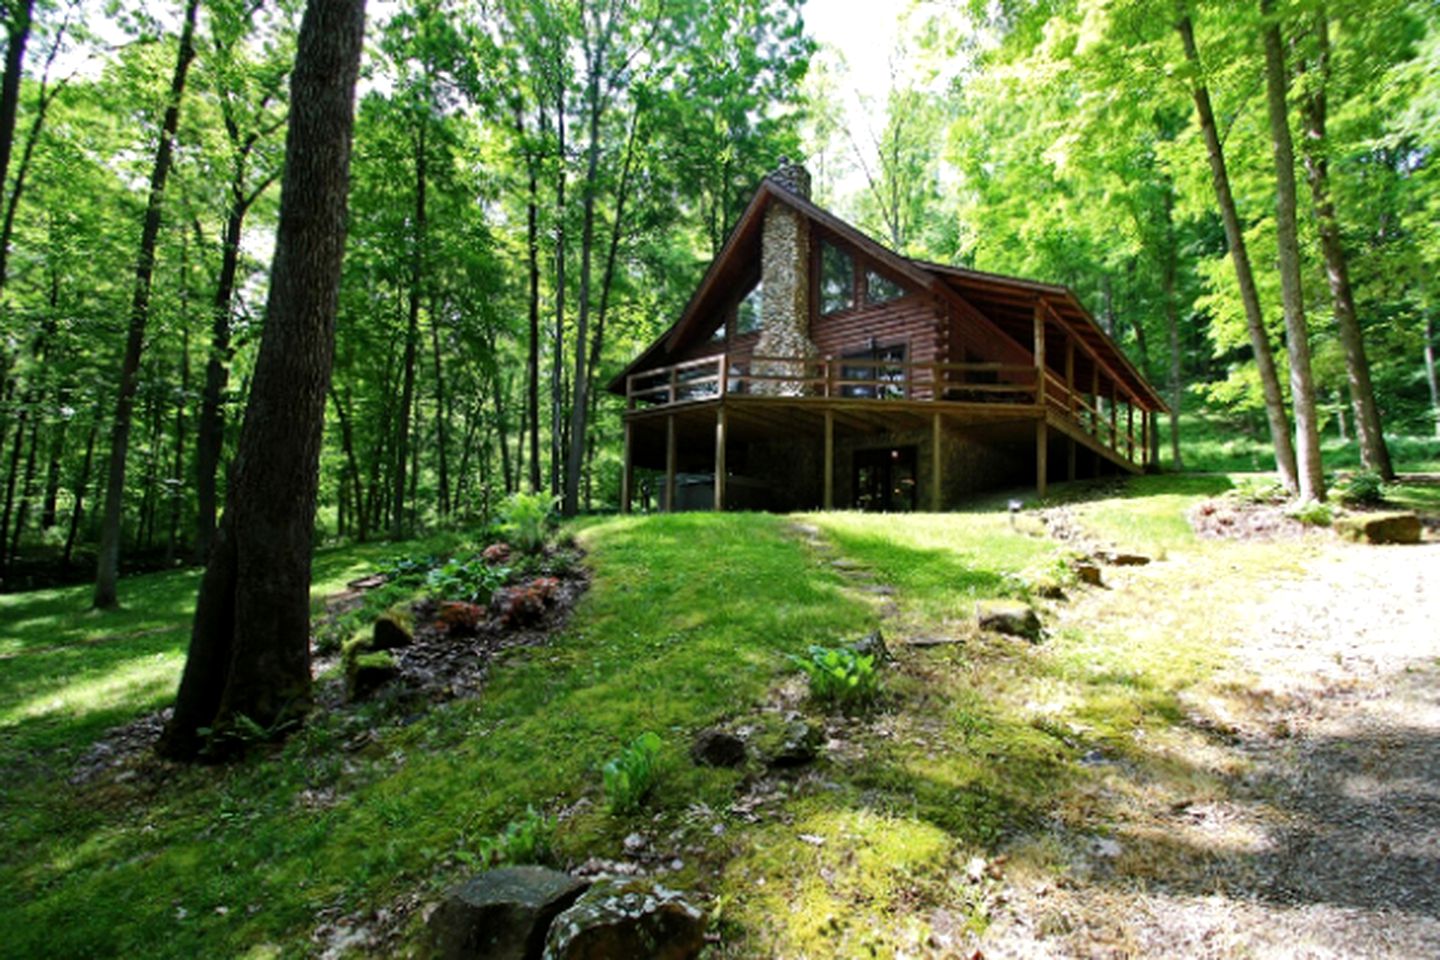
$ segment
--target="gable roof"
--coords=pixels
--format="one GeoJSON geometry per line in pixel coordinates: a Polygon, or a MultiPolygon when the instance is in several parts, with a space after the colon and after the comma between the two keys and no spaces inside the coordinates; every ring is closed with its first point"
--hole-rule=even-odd
{"type": "Polygon", "coordinates": [[[1049,322],[1061,327],[1075,337],[1108,377],[1125,384],[1150,411],[1167,410],[1163,400],[1067,286],[911,259],[891,250],[852,225],[767,177],[761,184],[676,321],[606,385],[609,392],[624,395],[627,375],[660,366],[693,338],[711,332],[698,328],[743,283],[748,281],[760,260],[760,244],[765,210],[775,201],[789,206],[921,290],[957,307],[960,311],[1007,335],[1027,351],[1033,349],[1033,312],[1042,301],[1048,308],[1049,322]]]}

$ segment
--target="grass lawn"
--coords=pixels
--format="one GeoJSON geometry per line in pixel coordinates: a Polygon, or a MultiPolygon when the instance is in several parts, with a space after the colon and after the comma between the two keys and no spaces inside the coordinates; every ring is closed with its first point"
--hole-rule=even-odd
{"type": "MultiPolygon", "coordinates": [[[[317,954],[350,929],[376,928],[378,910],[409,915],[390,941],[356,948],[380,956],[406,951],[419,936],[419,905],[469,873],[485,843],[532,807],[557,817],[554,860],[571,867],[591,857],[622,858],[625,837],[638,831],[681,863],[665,883],[706,894],[721,938],[715,956],[895,956],[921,945],[942,905],[967,932],[986,929],[995,883],[966,872],[972,858],[1011,857],[1009,869],[1057,873],[1065,860],[1051,826],[1080,838],[1104,834],[1125,820],[1131,799],[1081,759],[1096,751],[1144,770],[1145,789],[1204,796],[1213,775],[1188,758],[1198,748],[1181,703],[1209,683],[1233,640],[1213,615],[1215,596],[1243,597],[1304,560],[1294,545],[1226,545],[1195,541],[1181,518],[1185,509],[1233,482],[1220,475],[1136,478],[1116,496],[1071,499],[1079,523],[1099,537],[1167,559],[1143,576],[1180,578],[1141,630],[1134,628],[1135,605],[1154,602],[1150,591],[1105,593],[1081,622],[1059,601],[1040,601],[1050,635],[1042,645],[977,633],[967,625],[976,598],[1029,596],[1036,574],[1056,575],[1065,548],[1000,512],[880,517],[841,513],[807,515],[832,553],[808,545],[791,518],[740,514],[610,518],[576,524],[594,580],[568,628],[547,645],[515,651],[497,666],[482,696],[411,713],[386,702],[317,716],[286,744],[225,767],[181,768],[146,760],[123,775],[72,785],[74,764],[106,729],[159,708],[174,694],[197,577],[189,571],[123,580],[121,613],[87,613],[87,588],[0,596],[0,890],[0,956],[268,957],[317,954]],[[695,767],[685,753],[693,731],[725,719],[746,720],[797,686],[790,654],[862,635],[881,622],[897,652],[879,708],[861,717],[826,717],[826,756],[810,770],[787,777],[695,767]],[[644,730],[663,738],[659,786],[636,814],[607,813],[598,768],[644,730]],[[1184,578],[1188,565],[1217,559],[1220,579],[1184,578]],[[893,598],[859,589],[852,567],[893,590],[893,598]],[[920,650],[898,642],[922,634],[958,641],[920,650]]],[[[453,539],[328,550],[315,560],[316,600],[388,558],[456,547],[453,539]]],[[[1434,505],[1433,486],[1402,491],[1434,505]]]]}

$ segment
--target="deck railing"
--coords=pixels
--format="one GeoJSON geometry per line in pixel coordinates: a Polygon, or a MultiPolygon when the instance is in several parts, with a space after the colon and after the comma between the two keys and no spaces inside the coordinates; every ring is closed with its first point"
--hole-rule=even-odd
{"type": "Polygon", "coordinates": [[[627,375],[626,382],[627,409],[654,408],[716,399],[735,395],[842,399],[932,401],[958,403],[1042,405],[1065,416],[1105,448],[1134,462],[1138,445],[1143,461],[1149,461],[1143,434],[1149,422],[1142,418],[1142,439],[1135,436],[1134,408],[1126,406],[1124,425],[1119,422],[1120,407],[1112,400],[1102,407],[1101,398],[1077,390],[1052,371],[1047,371],[1042,385],[1035,366],[998,363],[909,362],[884,359],[835,357],[809,359],[721,354],[627,375]]]}

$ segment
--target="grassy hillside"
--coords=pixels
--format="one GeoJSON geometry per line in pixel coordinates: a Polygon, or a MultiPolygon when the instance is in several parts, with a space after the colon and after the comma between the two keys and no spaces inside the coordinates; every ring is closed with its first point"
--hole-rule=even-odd
{"type": "MultiPolygon", "coordinates": [[[[554,863],[627,857],[624,839],[638,833],[673,885],[700,891],[714,908],[719,956],[894,956],[925,940],[942,905],[971,935],[985,930],[995,884],[969,876],[966,864],[1008,856],[1011,870],[1058,871],[1064,858],[1054,836],[1103,837],[1126,815],[1127,798],[1103,786],[1104,770],[1080,762],[1096,751],[1144,770],[1154,789],[1206,793],[1210,775],[1179,762],[1194,735],[1181,724],[1181,699],[1209,682],[1233,640],[1213,615],[1215,590],[1237,599],[1297,570],[1304,545],[1198,543],[1181,517],[1187,507],[1231,483],[1217,477],[1144,478],[1100,497],[1061,488],[1076,524],[1102,539],[1165,558],[1174,583],[1110,592],[1094,618],[1074,619],[1066,602],[1038,600],[1039,585],[1063,582],[1073,599],[1088,595],[1066,579],[1066,552],[1028,512],[1017,521],[1002,512],[884,517],[839,513],[794,517],[700,514],[593,521],[577,527],[594,583],[567,629],[544,646],[516,650],[496,667],[482,696],[420,710],[388,703],[318,714],[299,736],[231,766],[188,769],[141,758],[118,775],[71,783],[86,750],[108,728],[155,710],[171,697],[182,661],[194,573],[142,577],[125,582],[126,612],[85,613],[81,588],[0,597],[0,889],[0,956],[271,956],[315,954],[350,937],[358,953],[405,952],[419,932],[419,907],[471,870],[490,839],[532,809],[555,818],[554,863]],[[802,710],[826,727],[822,760],[805,772],[785,776],[694,767],[686,754],[691,733],[709,724],[780,716],[802,710]],[[832,716],[805,702],[791,654],[857,637],[882,624],[897,654],[879,707],[858,717],[832,716]],[[663,740],[659,786],[636,814],[611,815],[601,799],[599,766],[644,730],[663,740]],[[1042,645],[975,632],[969,624],[975,599],[1006,596],[1036,600],[1050,632],[1042,645]],[[1140,629],[1129,614],[1153,604],[1140,629]],[[911,638],[948,642],[910,648],[911,638]]],[[[332,550],[316,559],[316,601],[387,558],[456,547],[454,541],[332,550]]]]}

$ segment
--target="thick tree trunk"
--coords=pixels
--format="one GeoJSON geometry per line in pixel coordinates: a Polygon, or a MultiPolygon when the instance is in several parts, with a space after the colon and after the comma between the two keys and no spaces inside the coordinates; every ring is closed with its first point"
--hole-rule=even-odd
{"type": "Polygon", "coordinates": [[[1268,21],[1263,28],[1268,109],[1276,171],[1276,225],[1279,267],[1286,325],[1292,406],[1296,423],[1296,447],[1300,498],[1304,500],[1323,500],[1325,494],[1307,324],[1305,314],[1296,211],[1296,188],[1293,147],[1287,108],[1288,81],[1279,26],[1273,16],[1274,0],[1260,0],[1260,9],[1268,21]]]}
{"type": "Polygon", "coordinates": [[[1425,331],[1424,356],[1427,379],[1431,400],[1436,436],[1440,439],[1440,376],[1437,376],[1436,337],[1433,316],[1428,310],[1425,315],[1425,331]]]}
{"type": "Polygon", "coordinates": [[[1176,24],[1192,74],[1192,91],[1212,174],[1212,181],[1236,275],[1263,394],[1267,419],[1278,472],[1282,482],[1292,493],[1299,490],[1296,458],[1281,390],[1242,226],[1230,186],[1228,171],[1207,87],[1204,80],[1192,23],[1188,15],[1182,15],[1176,24]]]}
{"type": "Polygon", "coordinates": [[[210,740],[202,728],[220,737],[239,728],[277,733],[302,719],[310,704],[309,592],[313,529],[326,395],[330,379],[341,263],[345,243],[354,99],[364,28],[364,0],[310,0],[303,15],[297,46],[278,231],[265,324],[223,515],[200,589],[189,653],[173,716],[158,747],[165,756],[194,759],[210,740]]]}
{"type": "Polygon", "coordinates": [[[414,398],[416,357],[419,333],[419,317],[424,281],[424,252],[426,228],[426,186],[427,182],[425,126],[422,120],[415,137],[415,194],[413,248],[411,254],[411,271],[408,294],[408,311],[403,380],[397,436],[391,524],[392,537],[400,539],[407,529],[405,508],[408,459],[410,446],[411,413],[414,398]]]}
{"type": "Polygon", "coordinates": [[[132,411],[145,332],[148,321],[155,250],[161,223],[164,191],[172,163],[173,143],[188,71],[194,56],[194,30],[200,0],[188,0],[170,92],[152,171],[148,199],[137,258],[127,340],[111,432],[109,464],[93,605],[101,610],[118,606],[118,571],[126,464],[130,435],[132,411]]]}
{"type": "Polygon", "coordinates": [[[1329,186],[1326,132],[1326,86],[1329,75],[1329,49],[1327,16],[1323,6],[1315,12],[1313,34],[1318,50],[1316,75],[1310,95],[1305,98],[1302,109],[1305,124],[1302,151],[1331,296],[1338,337],[1344,353],[1349,391],[1354,409],[1356,430],[1363,465],[1388,480],[1394,480],[1394,472],[1371,379],[1370,368],[1358,319],[1337,217],[1329,186]]]}

